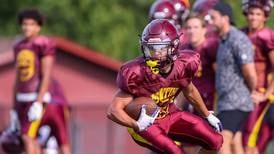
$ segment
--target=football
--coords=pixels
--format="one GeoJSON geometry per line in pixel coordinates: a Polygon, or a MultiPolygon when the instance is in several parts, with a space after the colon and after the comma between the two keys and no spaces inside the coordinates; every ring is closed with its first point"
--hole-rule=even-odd
{"type": "Polygon", "coordinates": [[[138,97],[136,98],[128,104],[125,108],[125,112],[131,117],[136,120],[138,120],[139,116],[141,112],[141,109],[142,105],[146,105],[146,114],[148,115],[152,115],[157,108],[157,105],[156,104],[151,98],[147,97],[138,97]]]}

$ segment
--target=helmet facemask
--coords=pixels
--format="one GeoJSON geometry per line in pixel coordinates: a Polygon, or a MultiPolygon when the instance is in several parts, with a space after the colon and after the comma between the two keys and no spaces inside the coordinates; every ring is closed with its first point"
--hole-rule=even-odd
{"type": "Polygon", "coordinates": [[[166,71],[164,68],[169,65],[173,63],[173,62],[177,57],[177,50],[179,42],[179,37],[178,32],[175,26],[165,19],[156,19],[152,21],[144,28],[144,29],[140,39],[140,44],[146,63],[150,68],[154,74],[160,73],[158,72],[161,71],[166,71]]]}
{"type": "Polygon", "coordinates": [[[158,74],[160,70],[161,69],[166,67],[167,66],[172,64],[175,59],[176,61],[177,56],[177,52],[176,52],[179,41],[180,40],[176,39],[175,40],[167,42],[162,42],[158,41],[152,42],[141,42],[142,49],[144,57],[146,61],[146,64],[152,69],[153,73],[158,74]]]}

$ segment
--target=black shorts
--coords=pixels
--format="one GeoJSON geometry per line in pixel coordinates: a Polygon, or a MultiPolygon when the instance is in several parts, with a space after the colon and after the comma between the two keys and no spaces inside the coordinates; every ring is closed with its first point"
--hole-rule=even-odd
{"type": "Polygon", "coordinates": [[[234,133],[236,133],[238,131],[242,132],[244,125],[248,116],[249,112],[246,112],[238,110],[229,110],[227,111],[221,111],[217,116],[220,120],[223,126],[224,131],[225,130],[228,130],[234,133]]]}
{"type": "Polygon", "coordinates": [[[269,125],[273,128],[274,128],[274,103],[272,103],[266,114],[265,119],[269,125]]]}

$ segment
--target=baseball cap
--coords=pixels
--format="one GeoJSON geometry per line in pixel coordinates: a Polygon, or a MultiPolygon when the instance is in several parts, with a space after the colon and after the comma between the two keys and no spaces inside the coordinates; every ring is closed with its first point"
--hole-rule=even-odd
{"type": "Polygon", "coordinates": [[[220,1],[213,6],[213,10],[215,10],[219,12],[221,12],[219,13],[223,16],[228,16],[230,21],[231,26],[232,25],[235,25],[235,22],[234,21],[232,9],[230,5],[221,1],[220,1]]]}

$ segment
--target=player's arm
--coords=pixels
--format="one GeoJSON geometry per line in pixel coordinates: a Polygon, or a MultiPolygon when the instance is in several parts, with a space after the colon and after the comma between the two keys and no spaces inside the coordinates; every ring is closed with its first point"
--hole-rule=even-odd
{"type": "Polygon", "coordinates": [[[183,93],[184,95],[190,102],[195,108],[203,117],[207,117],[209,114],[209,112],[206,107],[199,92],[196,87],[192,84],[192,81],[187,87],[183,89],[183,93]]]}
{"type": "Polygon", "coordinates": [[[269,52],[268,56],[270,60],[271,64],[271,70],[270,74],[271,76],[271,80],[268,87],[267,87],[266,91],[262,93],[263,92],[254,92],[253,91],[252,96],[254,103],[256,103],[257,104],[266,100],[274,93],[274,77],[273,79],[274,75],[274,51],[270,51],[272,52],[269,52]]]}
{"type": "Polygon", "coordinates": [[[52,69],[54,61],[54,56],[52,55],[45,55],[41,60],[41,65],[42,77],[38,93],[38,95],[37,99],[32,105],[29,109],[28,113],[28,117],[29,121],[34,121],[39,119],[42,118],[43,114],[43,107],[42,103],[44,102],[44,95],[48,92],[50,81],[52,69]]]}
{"type": "Polygon", "coordinates": [[[253,92],[255,90],[257,82],[257,77],[254,63],[246,63],[248,64],[243,64],[241,67],[241,68],[243,75],[243,76],[248,87],[251,92],[253,92]]]}
{"type": "Polygon", "coordinates": [[[41,102],[41,103],[43,102],[43,98],[45,94],[48,90],[50,82],[51,75],[54,62],[54,56],[52,55],[46,55],[48,56],[44,56],[41,61],[41,65],[42,77],[40,86],[38,94],[37,102],[41,102]]]}
{"type": "Polygon", "coordinates": [[[200,112],[200,113],[209,123],[211,125],[215,128],[216,131],[221,132],[222,130],[222,125],[219,119],[213,115],[213,114],[208,111],[204,103],[200,94],[195,86],[191,83],[183,90],[183,92],[185,96],[195,108],[196,110],[200,112]]]}
{"type": "Polygon", "coordinates": [[[8,129],[11,131],[15,131],[19,129],[20,124],[17,112],[15,107],[16,105],[17,100],[16,97],[18,84],[18,80],[19,76],[18,77],[18,72],[16,69],[15,82],[13,89],[13,100],[12,109],[10,111],[10,121],[8,129]]]}
{"type": "Polygon", "coordinates": [[[138,130],[138,127],[136,121],[129,116],[124,110],[125,107],[133,100],[133,96],[119,89],[114,98],[112,102],[108,108],[107,113],[107,117],[111,120],[119,124],[124,126],[133,128],[136,130],[138,130]]]}
{"type": "Polygon", "coordinates": [[[271,75],[272,77],[269,85],[267,89],[265,94],[265,98],[267,98],[274,93],[274,50],[269,53],[269,57],[271,64],[271,75]]]}
{"type": "Polygon", "coordinates": [[[17,101],[16,97],[17,93],[18,81],[19,76],[18,75],[17,71],[16,69],[15,79],[16,77],[13,89],[13,110],[15,108],[15,104],[17,101]]]}

